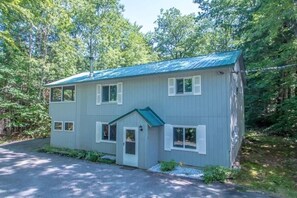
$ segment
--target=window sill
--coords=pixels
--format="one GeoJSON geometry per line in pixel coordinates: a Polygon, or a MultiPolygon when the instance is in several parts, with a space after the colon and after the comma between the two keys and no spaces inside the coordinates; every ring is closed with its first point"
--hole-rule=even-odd
{"type": "Polygon", "coordinates": [[[117,142],[115,141],[102,140],[99,140],[101,141],[96,141],[96,143],[110,143],[115,144],[117,142]]]}
{"type": "Polygon", "coordinates": [[[198,149],[188,149],[180,148],[172,147],[171,150],[184,151],[191,152],[193,152],[200,153],[196,150],[198,149]]]}
{"type": "Polygon", "coordinates": [[[51,101],[48,103],[52,104],[56,104],[65,103],[74,103],[77,101],[51,101]]]}

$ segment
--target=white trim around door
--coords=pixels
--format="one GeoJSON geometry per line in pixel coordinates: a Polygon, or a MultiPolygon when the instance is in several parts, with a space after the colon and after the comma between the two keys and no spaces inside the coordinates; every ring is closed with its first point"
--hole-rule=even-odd
{"type": "Polygon", "coordinates": [[[124,127],[123,136],[123,164],[129,166],[138,167],[138,128],[136,127],[124,127]]]}

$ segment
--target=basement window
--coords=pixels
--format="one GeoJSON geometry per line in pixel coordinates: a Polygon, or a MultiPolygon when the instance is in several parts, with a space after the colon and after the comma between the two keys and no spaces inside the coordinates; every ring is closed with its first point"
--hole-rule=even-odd
{"type": "Polygon", "coordinates": [[[63,129],[63,122],[59,121],[54,121],[54,131],[62,131],[63,129]]]}

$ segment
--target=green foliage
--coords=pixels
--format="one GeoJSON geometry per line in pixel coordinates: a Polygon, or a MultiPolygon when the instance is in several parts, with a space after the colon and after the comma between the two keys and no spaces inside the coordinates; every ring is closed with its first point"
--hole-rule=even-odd
{"type": "Polygon", "coordinates": [[[161,171],[171,171],[175,169],[175,168],[178,164],[173,160],[169,161],[170,162],[163,161],[160,163],[161,167],[161,171]]]}
{"type": "Polygon", "coordinates": [[[209,166],[205,168],[204,173],[203,179],[205,183],[210,184],[208,183],[219,182],[223,183],[227,180],[226,179],[233,177],[238,174],[238,170],[235,170],[221,166],[209,166]]]}
{"type": "Polygon", "coordinates": [[[93,162],[106,163],[110,164],[114,164],[115,162],[114,160],[106,159],[102,159],[103,154],[98,152],[92,151],[79,150],[75,149],[61,148],[54,147],[47,145],[37,150],[40,152],[48,153],[52,154],[56,154],[60,155],[74,158],[87,160],[93,162]]]}
{"type": "Polygon", "coordinates": [[[45,84],[80,72],[89,71],[89,56],[93,56],[95,60],[95,68],[99,69],[144,63],[158,58],[147,43],[144,36],[140,31],[140,27],[123,18],[122,13],[123,9],[118,0],[105,1],[101,0],[84,1],[78,0],[59,0],[55,1],[49,0],[42,1],[32,0],[2,0],[0,4],[0,98],[0,119],[5,121],[3,134],[10,135],[15,134],[34,138],[48,136],[50,129],[50,119],[48,115],[48,108],[49,90],[44,87],[45,84]]]}
{"type": "Polygon", "coordinates": [[[259,131],[251,131],[246,134],[240,153],[241,171],[235,179],[234,182],[237,184],[243,185],[256,190],[262,190],[275,193],[280,197],[296,197],[297,195],[296,185],[297,171],[297,139],[291,138],[287,138],[276,136],[267,135],[259,131]]]}
{"type": "Polygon", "coordinates": [[[178,9],[174,8],[169,8],[171,9],[165,10],[161,9],[160,14],[155,22],[157,26],[154,32],[147,34],[147,38],[150,42],[154,49],[162,59],[173,59],[193,56],[193,55],[197,54],[199,48],[198,43],[198,39],[197,30],[198,26],[196,25],[195,18],[194,14],[186,15],[182,15],[178,9]]]}

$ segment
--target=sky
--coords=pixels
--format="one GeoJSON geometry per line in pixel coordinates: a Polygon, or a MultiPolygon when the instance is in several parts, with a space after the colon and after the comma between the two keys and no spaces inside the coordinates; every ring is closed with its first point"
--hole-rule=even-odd
{"type": "Polygon", "coordinates": [[[141,30],[144,33],[155,30],[154,29],[154,21],[156,21],[157,17],[160,13],[160,9],[162,8],[166,10],[172,7],[174,7],[180,10],[182,14],[198,13],[198,5],[193,3],[193,0],[120,0],[120,3],[124,5],[125,6],[124,17],[128,19],[132,23],[136,22],[136,24],[143,26],[141,30]]]}

